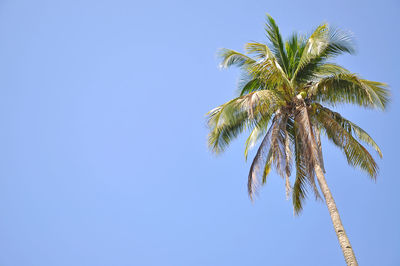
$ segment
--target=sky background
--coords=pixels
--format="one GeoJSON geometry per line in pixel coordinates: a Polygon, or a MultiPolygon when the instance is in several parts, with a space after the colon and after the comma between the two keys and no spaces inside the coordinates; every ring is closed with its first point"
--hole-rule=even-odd
{"type": "Polygon", "coordinates": [[[224,155],[215,157],[207,149],[206,112],[234,97],[239,72],[235,69],[222,71],[217,69],[216,49],[224,47],[242,51],[244,43],[251,41],[266,41],[263,26],[266,12],[274,16],[285,38],[294,31],[308,33],[323,21],[353,32],[356,39],[358,54],[339,57],[337,62],[366,78],[390,83],[393,98],[387,112],[380,112],[344,107],[337,108],[345,117],[354,120],[371,134],[384,152],[383,160],[377,158],[381,171],[376,183],[364,174],[349,167],[341,152],[324,140],[323,148],[327,172],[326,176],[360,265],[400,265],[399,149],[399,50],[400,37],[398,17],[400,4],[397,0],[389,1],[182,1],[72,0],[44,1],[0,0],[0,266],[188,266],[228,266],[345,265],[325,204],[310,197],[301,216],[293,216],[291,201],[285,201],[284,181],[273,172],[254,204],[248,199],[246,187],[249,164],[244,161],[244,137],[237,139],[224,155]]]}

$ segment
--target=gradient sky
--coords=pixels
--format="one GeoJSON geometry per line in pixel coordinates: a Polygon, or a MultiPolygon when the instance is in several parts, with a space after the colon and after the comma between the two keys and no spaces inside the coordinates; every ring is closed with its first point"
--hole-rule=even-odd
{"type": "Polygon", "coordinates": [[[398,138],[400,109],[399,104],[400,72],[398,46],[400,42],[399,21],[400,5],[398,1],[199,1],[57,0],[1,0],[0,5],[0,266],[219,266],[345,265],[325,204],[310,197],[301,216],[293,216],[291,201],[286,201],[283,181],[273,173],[255,202],[251,203],[247,195],[246,186],[249,163],[244,162],[244,137],[237,139],[224,155],[216,157],[207,150],[205,116],[208,110],[234,97],[238,70],[220,71],[215,51],[222,46],[242,51],[245,41],[265,41],[263,26],[266,11],[275,18],[284,37],[296,30],[307,34],[322,21],[355,33],[358,54],[338,58],[338,62],[366,78],[390,83],[393,99],[388,111],[380,112],[344,107],[338,109],[344,116],[357,122],[373,136],[383,151],[383,161],[377,158],[381,169],[377,182],[372,181],[364,174],[349,167],[341,153],[324,139],[323,149],[326,162],[327,178],[360,265],[400,265],[399,146],[398,138]]]}

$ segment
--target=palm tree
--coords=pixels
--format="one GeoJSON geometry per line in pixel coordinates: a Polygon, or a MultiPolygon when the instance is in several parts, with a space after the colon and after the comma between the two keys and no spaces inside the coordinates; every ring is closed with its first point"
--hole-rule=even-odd
{"type": "Polygon", "coordinates": [[[321,133],[342,150],[349,164],[364,171],[373,179],[377,177],[378,167],[372,156],[360,142],[368,144],[382,157],[379,147],[363,129],[327,107],[333,107],[339,104],[353,104],[367,108],[385,109],[389,99],[389,93],[386,84],[364,79],[329,60],[341,54],[354,52],[351,36],[340,30],[333,29],[326,24],[320,24],[309,37],[294,34],[284,42],[273,18],[267,14],[266,33],[270,44],[252,42],[245,45],[246,54],[223,48],[220,53],[222,59],[221,67],[226,68],[234,65],[241,68],[242,74],[239,84],[239,96],[207,113],[210,131],[208,141],[210,149],[217,154],[224,151],[231,141],[244,131],[251,132],[245,144],[245,159],[250,149],[262,139],[251,166],[248,178],[248,192],[252,201],[259,184],[265,184],[272,166],[285,181],[287,197],[292,197],[295,215],[301,212],[305,198],[310,191],[319,199],[321,191],[324,197],[347,265],[358,265],[351,245],[343,227],[336,205],[324,176],[325,171],[321,147],[321,133]],[[293,187],[290,182],[293,162],[296,171],[293,187]]]}

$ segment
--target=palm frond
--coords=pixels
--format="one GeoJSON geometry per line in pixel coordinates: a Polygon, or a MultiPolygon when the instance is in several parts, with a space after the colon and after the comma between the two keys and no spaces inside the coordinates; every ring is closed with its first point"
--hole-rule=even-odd
{"type": "Polygon", "coordinates": [[[209,147],[216,153],[222,152],[229,144],[231,140],[235,138],[246,129],[254,126],[258,121],[268,119],[278,107],[280,104],[280,99],[274,91],[265,90],[261,90],[234,99],[214,109],[207,113],[208,119],[208,125],[210,129],[209,137],[208,139],[209,147]]]}
{"type": "Polygon", "coordinates": [[[268,60],[263,60],[259,62],[248,67],[247,70],[251,76],[255,79],[259,80],[259,82],[263,84],[264,88],[272,88],[280,90],[286,94],[290,93],[289,89],[291,84],[286,74],[282,68],[279,64],[276,59],[266,59],[268,60]]]}
{"type": "Polygon", "coordinates": [[[289,193],[290,189],[289,177],[291,174],[291,154],[290,147],[288,147],[290,140],[286,129],[288,118],[287,114],[283,114],[278,111],[275,116],[272,123],[257,152],[250,169],[248,180],[248,190],[250,198],[252,198],[258,187],[260,178],[264,184],[266,181],[266,176],[269,172],[271,167],[271,163],[274,163],[276,170],[285,180],[287,193],[289,193]]]}
{"type": "Polygon", "coordinates": [[[350,103],[369,108],[374,108],[385,109],[389,100],[389,92],[385,83],[371,81],[359,78],[357,75],[349,73],[339,73],[323,78],[313,85],[309,92],[316,101],[334,106],[341,103],[350,103]]]}
{"type": "Polygon", "coordinates": [[[274,55],[266,44],[259,43],[253,42],[255,43],[248,43],[245,45],[245,49],[248,54],[253,54],[257,60],[256,63],[248,64],[243,74],[244,77],[239,84],[240,95],[243,95],[259,89],[275,89],[284,86],[288,87],[290,84],[286,74],[279,63],[274,55]]]}
{"type": "Polygon", "coordinates": [[[248,152],[252,149],[253,149],[257,142],[265,133],[267,125],[261,125],[264,123],[257,123],[251,132],[245,143],[245,152],[244,150],[245,159],[247,162],[248,152]]]}
{"type": "Polygon", "coordinates": [[[316,105],[319,110],[323,110],[325,112],[333,119],[345,129],[348,133],[352,134],[353,137],[355,137],[369,145],[377,152],[381,159],[382,157],[382,153],[379,147],[370,135],[360,127],[354,123],[341,116],[340,114],[318,104],[316,104],[316,105]]]}
{"type": "Polygon", "coordinates": [[[243,54],[236,51],[230,49],[222,48],[221,50],[220,48],[218,55],[222,60],[220,64],[220,68],[227,68],[234,65],[240,67],[244,65],[248,65],[252,64],[256,62],[255,60],[243,54]]]}
{"type": "MultiPolygon", "coordinates": [[[[257,82],[260,86],[260,88],[269,89],[280,87],[283,85],[287,87],[291,85],[287,75],[279,62],[267,45],[259,43],[248,43],[245,47],[246,51],[250,54],[254,54],[256,59],[258,59],[255,63],[250,65],[246,68],[247,74],[251,77],[251,81],[253,80],[257,80],[257,82]]],[[[248,85],[254,85],[253,82],[248,85]]]]}
{"type": "Polygon", "coordinates": [[[333,63],[324,63],[318,66],[315,70],[315,76],[318,77],[322,77],[334,75],[339,74],[346,74],[350,73],[349,70],[348,70],[341,66],[333,63]]]}
{"type": "Polygon", "coordinates": [[[272,151],[273,161],[275,165],[276,170],[281,177],[285,179],[285,171],[287,162],[286,162],[285,139],[286,135],[285,132],[287,120],[288,119],[287,115],[282,114],[278,113],[277,115],[277,126],[273,130],[271,134],[271,138],[270,143],[272,151]]]}
{"type": "Polygon", "coordinates": [[[275,21],[271,16],[267,14],[267,19],[265,26],[265,31],[266,29],[267,36],[272,45],[271,49],[277,60],[279,64],[287,75],[288,71],[288,61],[287,56],[282,38],[277,25],[275,21]]]}
{"type": "Polygon", "coordinates": [[[268,172],[269,173],[271,162],[272,152],[270,144],[271,144],[271,138],[272,132],[280,125],[277,122],[277,117],[274,117],[271,123],[271,125],[261,143],[259,147],[251,165],[248,177],[248,193],[251,200],[253,200],[254,194],[257,193],[260,181],[259,182],[260,171],[263,170],[262,175],[262,183],[265,183],[268,172]]]}
{"type": "Polygon", "coordinates": [[[354,51],[352,36],[344,31],[329,28],[327,24],[321,24],[309,38],[303,52],[292,81],[298,84],[305,83],[311,80],[315,77],[316,70],[329,59],[334,57],[342,53],[353,53],[354,51]]]}
{"type": "Polygon", "coordinates": [[[327,137],[337,146],[343,151],[346,157],[349,164],[354,167],[357,167],[366,172],[372,179],[376,178],[378,171],[378,167],[374,159],[369,153],[364,146],[363,146],[337,121],[332,117],[332,113],[327,110],[323,108],[318,107],[316,111],[316,119],[319,123],[321,127],[324,131],[327,137]]]}
{"type": "Polygon", "coordinates": [[[270,150],[267,155],[266,159],[265,160],[266,164],[265,164],[263,173],[262,178],[262,185],[265,185],[267,180],[267,177],[271,170],[272,159],[272,151],[270,150]]]}
{"type": "Polygon", "coordinates": [[[271,59],[275,58],[274,55],[268,46],[265,44],[254,42],[252,43],[248,43],[245,45],[245,49],[247,54],[251,54],[255,55],[255,58],[259,60],[264,60],[271,59]]]}
{"type": "Polygon", "coordinates": [[[253,77],[253,76],[246,72],[244,72],[241,77],[238,83],[238,86],[237,91],[240,97],[241,96],[242,96],[258,90],[265,89],[266,89],[266,87],[264,83],[259,79],[253,77]]]}
{"type": "Polygon", "coordinates": [[[295,33],[293,33],[285,43],[286,53],[287,51],[288,63],[288,77],[290,80],[293,76],[302,56],[306,43],[304,37],[295,33]]]}

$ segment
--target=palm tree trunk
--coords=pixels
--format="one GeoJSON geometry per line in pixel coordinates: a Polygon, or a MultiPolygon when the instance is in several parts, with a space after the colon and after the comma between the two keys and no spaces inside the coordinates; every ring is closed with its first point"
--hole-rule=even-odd
{"type": "Polygon", "coordinates": [[[318,162],[315,166],[316,173],[318,182],[325,199],[331,218],[334,228],[342,250],[347,265],[356,266],[358,265],[356,258],[348,237],[345,232],[339,213],[332,195],[330,190],[325,179],[323,171],[318,162]]]}
{"type": "Polygon", "coordinates": [[[338,240],[341,247],[346,262],[348,266],[358,266],[358,264],[354,253],[347,235],[346,234],[338,211],[334,200],[325,178],[324,173],[322,159],[322,152],[319,154],[317,141],[314,135],[314,131],[310,121],[306,105],[304,101],[299,94],[295,99],[297,102],[296,110],[298,112],[295,118],[299,125],[301,129],[308,138],[305,142],[310,141],[311,147],[311,156],[314,163],[314,168],[320,188],[324,196],[338,240]]]}

